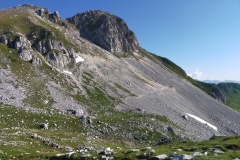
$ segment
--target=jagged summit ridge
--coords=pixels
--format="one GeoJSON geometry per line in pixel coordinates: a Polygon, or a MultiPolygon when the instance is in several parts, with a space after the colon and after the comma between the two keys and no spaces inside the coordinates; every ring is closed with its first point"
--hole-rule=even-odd
{"type": "Polygon", "coordinates": [[[126,23],[120,18],[119,17],[104,11],[98,10],[92,10],[81,13],[80,13],[72,17],[67,19],[68,21],[69,22],[75,24],[80,31],[81,36],[86,39],[103,48],[108,51],[113,53],[130,52],[134,52],[139,50],[139,46],[138,41],[134,33],[130,30],[129,29],[126,23]]]}

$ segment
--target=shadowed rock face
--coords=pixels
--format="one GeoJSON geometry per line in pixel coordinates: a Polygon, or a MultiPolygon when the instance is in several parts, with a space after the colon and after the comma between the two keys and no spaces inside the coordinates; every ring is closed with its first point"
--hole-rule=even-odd
{"type": "Polygon", "coordinates": [[[130,30],[129,29],[126,23],[120,18],[116,16],[106,12],[97,10],[93,10],[78,14],[72,17],[67,19],[69,22],[75,24],[80,31],[81,36],[86,39],[87,39],[92,42],[108,51],[113,53],[128,52],[133,52],[138,50],[139,49],[139,45],[136,37],[134,33],[130,30]]]}

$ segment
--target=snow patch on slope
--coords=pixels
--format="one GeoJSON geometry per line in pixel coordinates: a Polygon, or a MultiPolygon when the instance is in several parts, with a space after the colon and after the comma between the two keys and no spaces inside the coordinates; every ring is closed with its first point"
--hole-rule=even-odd
{"type": "Polygon", "coordinates": [[[65,70],[63,70],[64,73],[72,75],[72,72],[65,70]]]}
{"type": "Polygon", "coordinates": [[[200,118],[194,115],[186,113],[186,115],[187,115],[193,118],[198,121],[207,125],[217,131],[217,127],[200,118]]]}
{"type": "Polygon", "coordinates": [[[75,58],[75,63],[84,62],[84,59],[82,57],[78,56],[75,58]]]}

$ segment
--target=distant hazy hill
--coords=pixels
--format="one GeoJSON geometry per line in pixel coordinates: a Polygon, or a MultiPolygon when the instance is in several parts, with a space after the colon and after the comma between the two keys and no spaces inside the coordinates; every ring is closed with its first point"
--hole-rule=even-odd
{"type": "Polygon", "coordinates": [[[202,82],[208,83],[212,83],[217,84],[222,82],[218,80],[203,80],[202,82]]]}
{"type": "Polygon", "coordinates": [[[228,80],[221,81],[217,80],[203,80],[202,82],[208,83],[212,83],[216,84],[221,83],[229,83],[227,82],[234,83],[239,83],[240,85],[240,81],[228,80]]]}

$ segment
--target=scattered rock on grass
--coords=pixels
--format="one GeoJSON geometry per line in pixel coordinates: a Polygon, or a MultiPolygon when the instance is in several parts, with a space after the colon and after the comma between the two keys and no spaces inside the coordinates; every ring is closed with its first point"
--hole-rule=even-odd
{"type": "Polygon", "coordinates": [[[39,125],[41,129],[48,130],[49,123],[48,125],[48,123],[44,123],[39,125]]]}
{"type": "Polygon", "coordinates": [[[160,154],[162,155],[158,155],[153,158],[155,159],[159,159],[159,160],[168,158],[169,157],[165,154],[160,154]]]}

